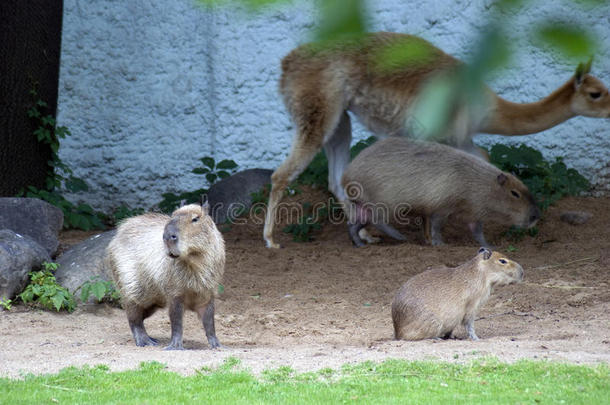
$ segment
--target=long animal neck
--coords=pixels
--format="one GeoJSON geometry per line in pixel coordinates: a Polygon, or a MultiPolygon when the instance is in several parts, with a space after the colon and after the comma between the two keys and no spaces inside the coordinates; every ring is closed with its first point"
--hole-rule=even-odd
{"type": "Polygon", "coordinates": [[[539,132],[557,125],[577,115],[572,112],[570,105],[571,98],[574,93],[574,80],[572,79],[566,83],[547,97],[537,102],[523,104],[510,102],[496,95],[495,98],[495,107],[479,132],[486,132],[484,133],[507,135],[523,135],[539,132]]]}

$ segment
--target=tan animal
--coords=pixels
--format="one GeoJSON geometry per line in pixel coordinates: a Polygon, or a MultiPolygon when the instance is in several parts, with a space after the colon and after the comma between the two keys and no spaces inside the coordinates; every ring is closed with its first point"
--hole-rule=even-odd
{"type": "Polygon", "coordinates": [[[503,172],[489,163],[463,151],[439,143],[414,141],[403,137],[393,137],[380,140],[364,150],[350,163],[343,176],[342,182],[347,198],[349,234],[357,247],[365,244],[357,233],[370,222],[396,239],[404,240],[404,236],[386,223],[390,220],[400,220],[405,210],[412,214],[421,214],[426,218],[425,239],[434,246],[442,244],[441,231],[449,215],[465,221],[477,242],[483,246],[488,246],[483,233],[483,222],[490,220],[507,226],[532,227],[540,217],[540,212],[526,186],[512,174],[503,172]]]}
{"type": "Polygon", "coordinates": [[[185,308],[196,312],[202,321],[208,341],[212,348],[219,347],[219,342],[215,334],[214,315],[214,294],[224,273],[225,257],[224,240],[207,211],[207,206],[192,204],[176,209],[171,216],[150,213],[127,219],[121,224],[106,250],[106,262],[111,270],[113,278],[121,293],[121,299],[137,346],[157,345],[158,341],[147,334],[143,321],[158,309],[168,306],[171,326],[171,340],[166,350],[183,350],[183,316],[185,308]]]}
{"type": "MultiPolygon", "coordinates": [[[[289,155],[272,176],[272,187],[265,221],[264,238],[268,247],[279,247],[273,238],[277,207],[285,189],[307,166],[320,149],[324,148],[329,164],[329,188],[339,201],[345,201],[345,196],[339,181],[349,161],[349,148],[351,141],[351,123],[347,111],[351,111],[369,130],[380,136],[409,135],[406,125],[415,101],[423,86],[432,78],[456,70],[462,63],[421,38],[404,34],[379,32],[370,34],[359,42],[344,42],[324,49],[311,44],[296,48],[282,60],[282,73],[280,81],[280,93],[296,127],[296,135],[289,155]],[[426,49],[425,58],[417,63],[398,65],[388,71],[380,63],[386,51],[397,45],[426,49]]],[[[487,98],[484,111],[470,111],[468,102],[458,108],[454,124],[446,133],[444,142],[474,153],[478,150],[471,142],[472,135],[478,132],[507,135],[519,135],[535,133],[554,126],[574,116],[610,117],[610,97],[606,88],[600,80],[589,74],[590,64],[578,66],[574,76],[546,98],[534,103],[518,104],[504,100],[486,87],[484,91],[487,98]]]]}
{"type": "Polygon", "coordinates": [[[437,268],[428,270],[411,277],[398,291],[392,303],[392,317],[396,339],[411,340],[418,340],[432,338],[448,338],[460,324],[464,326],[471,340],[478,340],[474,327],[474,321],[479,309],[488,299],[493,289],[497,286],[523,281],[523,268],[517,263],[496,252],[481,248],[473,259],[455,268],[437,268]]]}

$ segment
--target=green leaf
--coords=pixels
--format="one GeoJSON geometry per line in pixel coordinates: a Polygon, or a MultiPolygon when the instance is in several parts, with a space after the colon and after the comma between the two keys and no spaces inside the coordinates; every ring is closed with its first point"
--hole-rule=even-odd
{"type": "Polygon", "coordinates": [[[202,163],[206,166],[211,169],[214,169],[215,165],[215,161],[213,158],[209,157],[205,157],[200,159],[202,163]]]}
{"type": "Polygon", "coordinates": [[[363,0],[326,0],[321,3],[322,19],[316,34],[316,40],[320,42],[324,42],[347,39],[360,39],[367,31],[367,25],[365,20],[363,0]]]}
{"type": "Polygon", "coordinates": [[[211,169],[199,167],[192,170],[192,173],[196,174],[200,174],[202,175],[208,173],[210,170],[211,169]]]}
{"type": "Polygon", "coordinates": [[[209,183],[212,184],[215,182],[218,176],[214,173],[208,173],[207,175],[206,173],[206,178],[209,183]]]}
{"type": "Polygon", "coordinates": [[[60,310],[63,304],[65,299],[63,295],[58,294],[53,296],[49,299],[52,301],[54,308],[58,311],[60,310]]]}
{"type": "Polygon", "coordinates": [[[582,27],[565,22],[557,21],[553,21],[545,24],[538,28],[536,32],[536,38],[541,42],[557,50],[565,57],[575,60],[586,59],[595,53],[595,43],[592,36],[582,27]]]}
{"type": "Polygon", "coordinates": [[[92,286],[91,290],[92,292],[99,302],[103,299],[106,294],[106,289],[107,291],[105,284],[101,281],[95,282],[92,286]]]}
{"type": "Polygon", "coordinates": [[[238,165],[232,160],[226,159],[224,160],[223,160],[216,165],[216,169],[220,169],[229,170],[237,168],[238,165]]]}
{"type": "Polygon", "coordinates": [[[222,170],[217,172],[217,176],[221,179],[223,179],[229,177],[230,177],[230,173],[229,173],[226,171],[222,170]]]}
{"type": "Polygon", "coordinates": [[[87,282],[85,282],[81,288],[81,292],[80,297],[82,302],[86,302],[91,292],[91,283],[87,282]]]}

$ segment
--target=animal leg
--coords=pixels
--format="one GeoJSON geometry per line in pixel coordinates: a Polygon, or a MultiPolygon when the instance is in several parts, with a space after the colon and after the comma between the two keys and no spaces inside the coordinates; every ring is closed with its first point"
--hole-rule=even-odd
{"type": "Polygon", "coordinates": [[[447,219],[446,215],[437,214],[433,214],[428,217],[424,217],[427,224],[426,227],[429,231],[429,241],[431,245],[435,246],[439,246],[444,244],[442,237],[442,230],[445,224],[447,219]]]}
{"type": "Polygon", "coordinates": [[[176,297],[171,300],[169,308],[169,315],[171,327],[171,339],[169,344],[164,350],[184,350],[183,345],[183,323],[184,305],[183,301],[181,297],[176,297]]]}
{"type": "Polygon", "coordinates": [[[491,248],[491,247],[487,242],[484,236],[483,231],[483,227],[482,222],[478,221],[479,222],[468,223],[468,227],[471,232],[473,237],[482,247],[491,248]]]}
{"type": "Polygon", "coordinates": [[[350,160],[350,152],[349,148],[351,143],[351,123],[350,118],[347,112],[343,112],[341,116],[338,124],[331,136],[324,144],[324,149],[328,162],[328,179],[329,191],[334,194],[337,199],[341,202],[346,201],[346,195],[341,183],[342,175],[350,160]]]}
{"type": "Polygon", "coordinates": [[[474,316],[470,317],[468,317],[464,319],[463,324],[467,332],[470,339],[475,341],[479,339],[475,332],[474,327],[474,316]]]}
{"type": "Polygon", "coordinates": [[[132,302],[125,302],[124,306],[126,310],[129,325],[133,335],[136,345],[140,347],[145,346],[155,346],[159,343],[157,340],[150,337],[146,331],[143,323],[144,319],[154,312],[154,307],[150,308],[143,308],[132,302]]]}
{"type": "MultiPolygon", "coordinates": [[[[290,154],[271,177],[272,184],[266,216],[264,230],[264,237],[267,247],[279,249],[280,245],[273,240],[273,233],[276,220],[277,209],[286,187],[302,173],[323,145],[328,134],[333,133],[341,120],[342,108],[337,108],[338,103],[334,100],[329,100],[318,94],[316,89],[316,95],[304,94],[297,98],[304,103],[292,106],[292,115],[297,128],[297,133],[290,154]]],[[[338,144],[343,145],[345,139],[339,138],[338,144]]],[[[349,128],[349,121],[341,126],[349,128]]],[[[343,134],[348,132],[344,129],[338,132],[343,134]]],[[[334,164],[338,164],[338,159],[334,164]]]]}
{"type": "Polygon", "coordinates": [[[209,343],[212,349],[222,347],[219,342],[216,336],[215,331],[215,325],[214,316],[215,310],[213,297],[209,303],[205,306],[198,309],[199,316],[202,320],[203,326],[209,343]]]}

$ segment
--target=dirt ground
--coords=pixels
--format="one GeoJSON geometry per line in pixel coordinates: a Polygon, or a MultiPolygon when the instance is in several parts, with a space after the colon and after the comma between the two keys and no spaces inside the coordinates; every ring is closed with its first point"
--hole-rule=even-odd
{"type": "MultiPolygon", "coordinates": [[[[166,311],[159,311],[145,322],[149,333],[160,340],[162,347],[135,347],[123,310],[105,305],[80,306],[73,314],[38,311],[19,305],[0,314],[0,375],[16,377],[28,372],[39,373],[55,372],[68,365],[107,364],[114,370],[138,367],[139,362],[154,360],[168,364],[168,369],[188,374],[204,366],[216,366],[229,356],[240,359],[243,366],[255,372],[284,365],[302,372],[368,360],[381,361],[388,358],[425,359],[465,362],[484,356],[493,356],[505,361],[527,358],[586,363],[610,363],[610,198],[566,198],[547,212],[536,236],[513,242],[502,235],[503,229],[490,227],[486,232],[489,241],[525,268],[525,283],[498,288],[480,313],[475,325],[480,341],[463,340],[466,331],[460,330],[459,339],[414,342],[394,341],[390,311],[391,302],[396,291],[408,278],[430,267],[439,265],[456,266],[476,254],[478,246],[462,228],[448,226],[445,247],[423,246],[418,229],[404,229],[409,239],[405,244],[384,238],[382,243],[357,249],[349,242],[345,225],[326,225],[314,234],[315,241],[307,243],[292,242],[290,235],[277,231],[284,248],[280,250],[265,249],[262,240],[262,225],[252,223],[234,225],[224,232],[227,245],[227,261],[223,292],[216,301],[216,335],[225,348],[209,350],[201,325],[192,312],[185,315],[185,352],[161,350],[169,342],[170,330],[166,311]],[[560,213],[567,210],[584,210],[594,215],[586,225],[573,226],[559,220],[560,213]]],[[[78,232],[67,232],[62,235],[63,249],[89,235],[78,232]]],[[[314,192],[296,199],[324,198],[324,193],[314,192]]]]}

